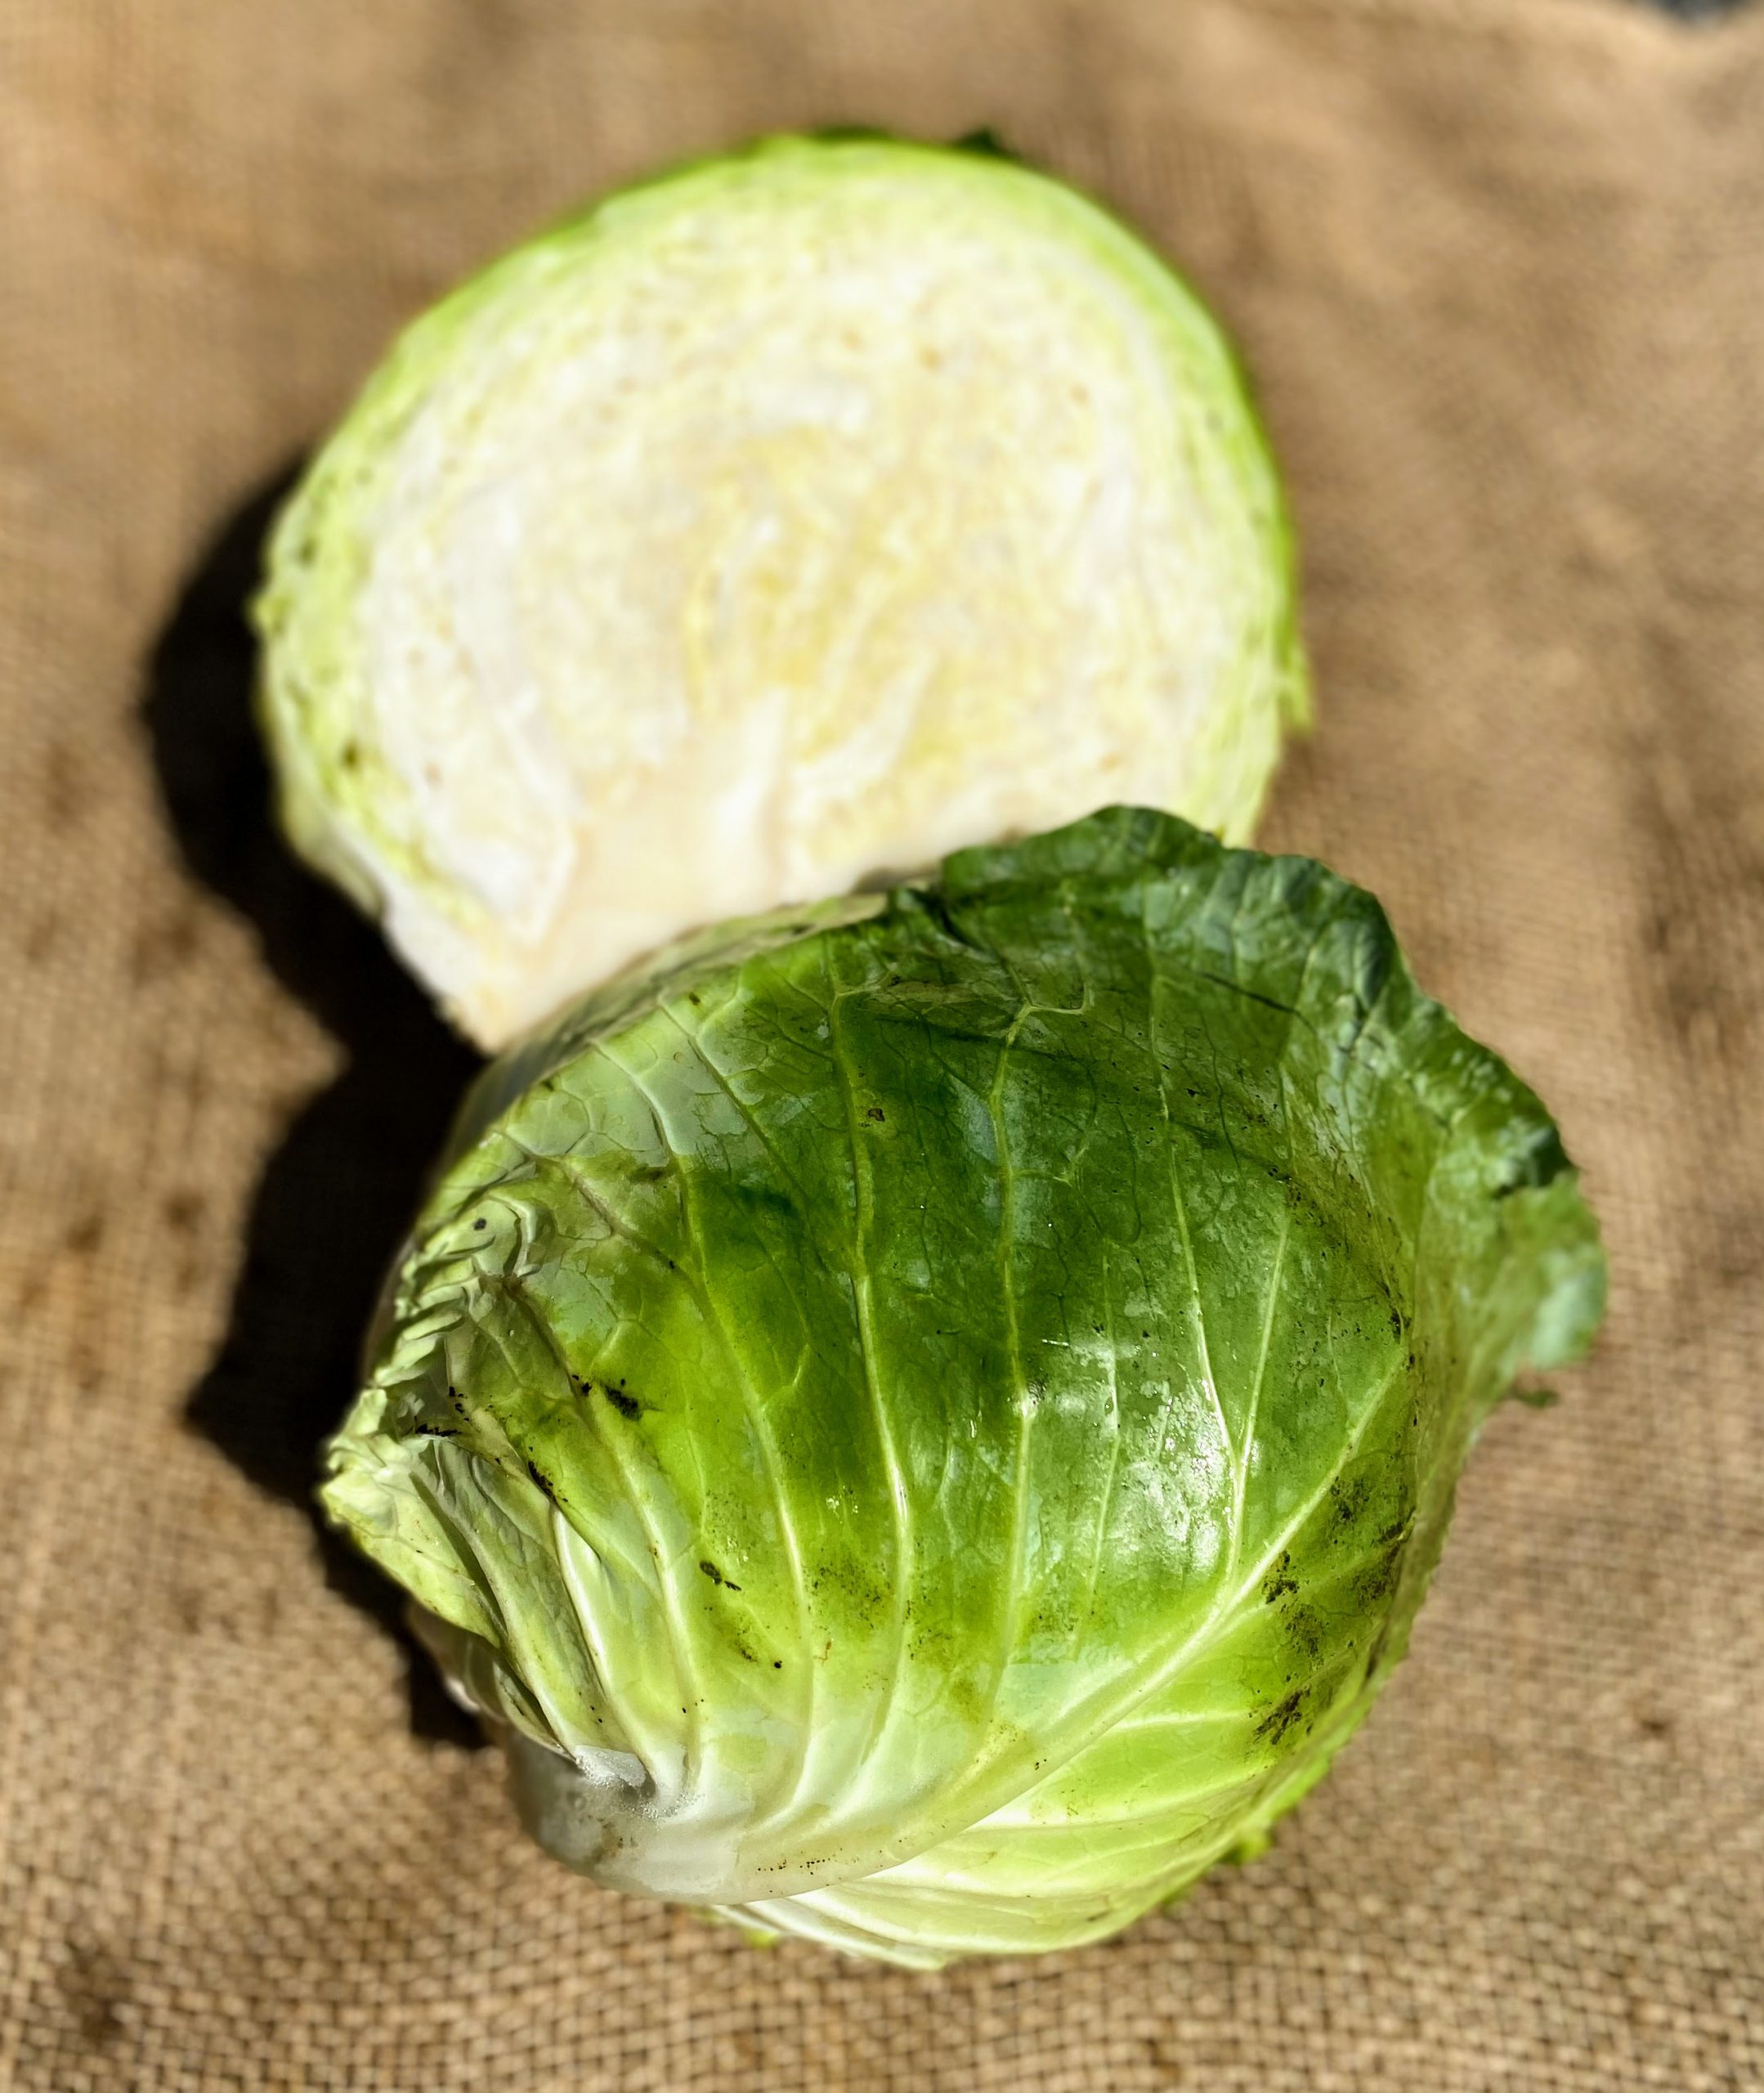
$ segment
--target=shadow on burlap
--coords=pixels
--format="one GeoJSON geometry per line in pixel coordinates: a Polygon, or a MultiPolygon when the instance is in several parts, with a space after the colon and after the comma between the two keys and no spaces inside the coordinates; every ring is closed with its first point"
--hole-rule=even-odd
{"type": "Polygon", "coordinates": [[[435,0],[225,10],[183,0],[66,0],[0,25],[0,826],[11,878],[0,917],[1,1402],[0,2086],[50,2089],[970,2093],[1753,2087],[1764,2078],[1764,15],[1698,32],[1587,0],[1238,0],[874,5],[435,0]],[[365,1304],[468,1061],[348,913],[298,873],[264,831],[238,612],[266,490],[340,407],[396,322],[477,258],[608,180],[764,128],[843,119],[950,137],[985,125],[1117,203],[1189,270],[1240,335],[1287,468],[1304,540],[1321,724],[1283,774],[1269,838],[1323,855],[1385,898],[1424,980],[1550,1100],[1605,1223],[1614,1279],[1607,1336],[1555,1411],[1498,1414],[1464,1482],[1456,1532],[1408,1661],[1360,1737],[1265,1857],[1095,1951],[921,1978],[744,1946],[680,1913],[608,1899],[522,1844],[496,1770],[412,1665],[374,1582],[320,1543],[304,1505],[317,1437],[343,1405],[365,1304]]]}

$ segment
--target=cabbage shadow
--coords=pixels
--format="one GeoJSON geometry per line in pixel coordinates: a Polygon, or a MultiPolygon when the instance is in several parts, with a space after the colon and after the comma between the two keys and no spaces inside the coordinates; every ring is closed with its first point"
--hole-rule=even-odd
{"type": "Polygon", "coordinates": [[[482,1744],[477,1726],[450,1701],[402,1621],[402,1597],[321,1522],[313,1496],[321,1445],[356,1391],[359,1348],[383,1274],[418,1205],[425,1176],[479,1057],[450,1031],[387,951],[377,929],[302,866],[283,842],[270,814],[270,776],[250,701],[257,651],[246,618],[269,523],[295,475],[288,467],[225,522],[185,587],[151,653],[142,713],[163,803],[189,873],[252,924],[265,962],[345,1050],[344,1072],[298,1112],[266,1168],[250,1208],[244,1261],[222,1343],[187,1401],[186,1420],[260,1490],[308,1513],[327,1584],[390,1633],[405,1652],[412,1733],[465,1747],[482,1744]]]}

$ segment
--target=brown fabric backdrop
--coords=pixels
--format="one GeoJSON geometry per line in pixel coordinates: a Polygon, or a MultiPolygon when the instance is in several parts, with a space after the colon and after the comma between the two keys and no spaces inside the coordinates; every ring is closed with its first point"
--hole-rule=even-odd
{"type": "Polygon", "coordinates": [[[0,2086],[31,2089],[913,2091],[1757,2087],[1764,2072],[1764,14],[1696,33],[1596,0],[8,0],[0,11],[0,2086]],[[1099,1950],[916,1979],[790,1949],[760,1954],[678,1912],[611,1900],[526,1848],[501,1803],[498,1770],[410,1665],[371,1581],[320,1544],[303,1505],[316,1437],[341,1406],[366,1296],[466,1064],[349,916],[295,875],[263,831],[237,611],[262,515],[248,506],[337,411],[396,324],[473,261],[609,179],[765,128],[841,119],[948,137],[983,123],[1117,203],[1191,270],[1241,335],[1288,468],[1305,543],[1321,726],[1287,769],[1269,828],[1379,890],[1428,983],[1534,1081],[1557,1110],[1606,1224],[1615,1282],[1606,1339],[1552,1413],[1504,1410],[1485,1436],[1413,1656],[1365,1731],[1267,1856],[1099,1950]]]}

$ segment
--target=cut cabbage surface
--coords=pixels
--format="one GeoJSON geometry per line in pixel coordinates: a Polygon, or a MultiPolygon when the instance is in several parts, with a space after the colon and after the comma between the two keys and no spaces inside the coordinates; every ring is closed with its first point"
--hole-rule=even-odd
{"type": "Polygon", "coordinates": [[[1247,837],[1305,687],[1294,626],[1289,537],[1276,477],[1230,352],[1202,305],[1134,235],[1072,189],[992,154],[869,139],[781,139],[625,190],[505,257],[411,326],[308,473],[278,523],[257,617],[265,646],[261,705],[276,762],[282,819],[298,849],[380,917],[396,951],[477,1041],[493,1047],[637,957],[706,922],[820,898],[1124,800],[1172,809],[1232,841],[1247,837]]]}

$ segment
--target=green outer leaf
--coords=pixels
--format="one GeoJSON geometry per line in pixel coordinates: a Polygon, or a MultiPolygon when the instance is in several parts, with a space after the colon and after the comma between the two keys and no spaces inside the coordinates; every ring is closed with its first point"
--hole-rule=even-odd
{"type": "Polygon", "coordinates": [[[1047,836],[951,858],[940,881],[725,929],[602,991],[484,1078],[397,1276],[369,1384],[332,1450],[326,1508],[434,1616],[437,1652],[467,1695],[504,1728],[527,1820],[552,1850],[604,1881],[903,1961],[1063,1945],[1111,1929],[1254,1839],[1319,1775],[1399,1655],[1443,1540],[1456,1475],[1481,1418],[1519,1376],[1583,1351],[1603,1303],[1597,1235],[1551,1122],[1531,1092],[1415,988],[1377,903],[1311,862],[1229,849],[1167,815],[1116,809],[1047,836]]]}

